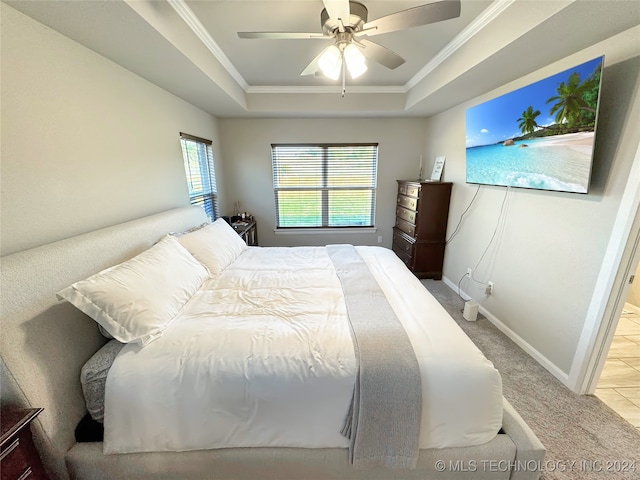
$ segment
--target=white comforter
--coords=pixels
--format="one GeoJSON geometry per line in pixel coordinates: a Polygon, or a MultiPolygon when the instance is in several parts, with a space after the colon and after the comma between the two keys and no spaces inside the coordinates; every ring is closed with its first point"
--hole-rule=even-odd
{"type": "MultiPolygon", "coordinates": [[[[233,447],[300,447],[315,448],[346,447],[349,443],[339,433],[351,399],[356,370],[354,352],[340,284],[324,247],[270,248],[251,247],[216,279],[206,282],[160,339],[144,348],[131,344],[125,346],[112,366],[106,383],[104,453],[190,450],[233,447]]],[[[420,365],[423,393],[420,448],[433,448],[477,445],[491,440],[502,424],[502,395],[500,375],[438,303],[390,250],[376,247],[357,247],[409,335],[420,365]]]]}

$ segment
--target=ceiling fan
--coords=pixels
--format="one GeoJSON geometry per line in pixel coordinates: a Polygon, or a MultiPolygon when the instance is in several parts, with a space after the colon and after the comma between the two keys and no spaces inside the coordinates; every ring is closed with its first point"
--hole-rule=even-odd
{"type": "Polygon", "coordinates": [[[245,39],[312,39],[331,40],[335,42],[326,48],[309,63],[300,75],[316,75],[320,72],[331,79],[337,80],[342,72],[344,94],[345,69],[349,71],[351,78],[356,78],[367,70],[365,57],[370,59],[390,69],[394,69],[405,63],[404,59],[396,53],[364,37],[368,37],[424,25],[458,17],[461,11],[460,0],[442,0],[403,10],[368,22],[368,10],[361,2],[346,0],[323,0],[324,8],[320,16],[322,33],[280,32],[238,32],[239,37],[245,39]]]}

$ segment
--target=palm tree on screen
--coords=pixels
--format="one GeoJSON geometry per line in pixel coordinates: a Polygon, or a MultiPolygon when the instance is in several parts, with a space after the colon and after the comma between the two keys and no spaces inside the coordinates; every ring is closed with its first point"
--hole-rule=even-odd
{"type": "Polygon", "coordinates": [[[569,76],[567,83],[563,82],[557,87],[556,91],[557,95],[548,99],[546,103],[556,102],[550,109],[550,115],[555,114],[555,122],[558,124],[565,123],[569,126],[573,126],[580,122],[580,118],[581,110],[595,112],[595,109],[591,108],[584,100],[584,95],[591,87],[591,83],[588,78],[587,81],[581,83],[579,74],[575,72],[569,76]]]}
{"type": "Polygon", "coordinates": [[[536,117],[542,113],[538,110],[534,111],[532,106],[529,106],[522,114],[518,120],[519,124],[518,125],[521,131],[525,134],[529,133],[533,133],[537,127],[539,127],[536,121],[536,117]]]}

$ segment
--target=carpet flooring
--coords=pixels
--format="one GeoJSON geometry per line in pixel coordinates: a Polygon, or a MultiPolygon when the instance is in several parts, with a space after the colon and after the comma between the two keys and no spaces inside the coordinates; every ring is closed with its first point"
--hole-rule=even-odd
{"type": "Polygon", "coordinates": [[[503,381],[503,394],[533,430],[547,450],[540,479],[549,480],[596,480],[640,479],[640,432],[593,395],[578,395],[572,392],[485,318],[480,314],[476,322],[468,322],[462,317],[463,302],[457,294],[441,281],[423,280],[425,286],[444,307],[501,374],[503,381]]]}

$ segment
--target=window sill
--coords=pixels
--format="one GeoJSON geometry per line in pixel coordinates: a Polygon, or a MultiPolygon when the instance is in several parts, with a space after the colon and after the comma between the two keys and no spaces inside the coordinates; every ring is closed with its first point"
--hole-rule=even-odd
{"type": "Polygon", "coordinates": [[[364,234],[377,232],[377,227],[370,227],[354,228],[345,227],[341,228],[300,228],[274,229],[274,233],[277,235],[287,235],[330,234],[364,234]]]}

